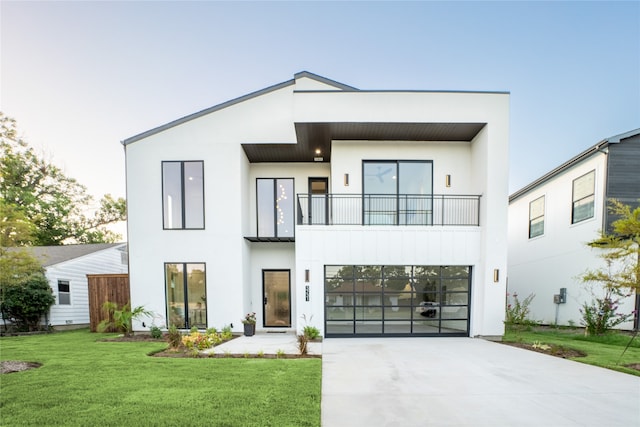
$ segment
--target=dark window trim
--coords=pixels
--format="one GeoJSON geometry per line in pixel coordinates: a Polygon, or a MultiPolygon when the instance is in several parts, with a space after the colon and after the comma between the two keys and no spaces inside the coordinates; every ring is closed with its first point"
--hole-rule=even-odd
{"type": "Polygon", "coordinates": [[[434,182],[433,175],[434,173],[433,160],[407,160],[375,159],[367,160],[362,158],[361,173],[361,183],[362,205],[362,225],[366,223],[365,216],[365,198],[366,194],[364,189],[365,183],[365,163],[384,163],[395,164],[397,174],[395,194],[396,198],[396,222],[399,218],[400,195],[399,191],[400,179],[400,169],[399,167],[400,163],[431,163],[431,196],[433,196],[433,186],[434,182]]]}
{"type": "Polygon", "coordinates": [[[571,216],[571,224],[576,224],[589,219],[593,218],[595,215],[595,187],[596,182],[595,169],[594,169],[572,180],[572,193],[571,216]],[[580,199],[576,200],[575,197],[575,182],[580,179],[583,178],[593,172],[594,178],[594,183],[592,193],[580,199]],[[575,208],[575,204],[590,197],[594,198],[593,202],[594,206],[594,212],[591,216],[587,217],[577,220],[574,218],[575,208]]]}
{"type": "MultiPolygon", "coordinates": [[[[186,266],[190,264],[204,264],[204,286],[206,302],[205,305],[205,327],[209,327],[208,326],[209,300],[207,290],[207,272],[206,262],[201,262],[193,261],[191,262],[164,262],[163,267],[164,282],[163,287],[165,296],[164,300],[165,310],[166,327],[170,328],[170,317],[168,301],[167,286],[167,265],[171,264],[182,265],[184,273],[183,276],[183,291],[185,298],[184,302],[188,305],[188,294],[186,266]]],[[[190,329],[191,327],[189,320],[189,315],[188,310],[185,310],[185,329],[190,329]]]]}
{"type": "Polygon", "coordinates": [[[292,312],[292,304],[291,281],[291,269],[262,269],[262,302],[263,300],[262,309],[262,326],[265,328],[292,328],[292,322],[291,318],[292,312]],[[266,325],[266,311],[264,301],[266,297],[265,294],[265,272],[288,272],[288,283],[289,305],[289,320],[288,325],[280,326],[266,325]]]}
{"type": "Polygon", "coordinates": [[[544,221],[546,209],[546,200],[545,195],[543,195],[533,200],[529,204],[529,210],[528,214],[529,218],[529,239],[537,237],[544,235],[544,221]],[[533,218],[531,216],[531,205],[541,199],[544,199],[543,204],[543,209],[541,215],[533,218]],[[532,225],[533,221],[542,217],[542,231],[540,234],[532,235],[532,225]]]}
{"type": "Polygon", "coordinates": [[[274,224],[273,222],[274,231],[273,236],[260,236],[259,231],[259,218],[260,216],[258,198],[259,198],[258,185],[258,180],[271,180],[273,183],[273,193],[275,197],[277,194],[277,180],[291,180],[293,185],[292,205],[293,207],[293,236],[288,236],[284,237],[285,241],[289,241],[289,239],[295,239],[296,225],[296,217],[295,188],[295,177],[255,177],[255,183],[256,195],[255,199],[256,213],[256,239],[260,240],[261,239],[280,238],[278,235],[277,218],[278,220],[277,209],[275,199],[273,201],[273,208],[274,224]]]}
{"type": "Polygon", "coordinates": [[[163,160],[161,163],[161,182],[162,212],[162,224],[163,230],[204,230],[206,226],[206,220],[205,173],[204,160],[163,160]],[[189,228],[185,227],[186,218],[185,193],[184,170],[184,163],[202,163],[202,169],[202,224],[203,224],[201,228],[189,228]],[[164,163],[180,163],[181,197],[181,208],[182,222],[181,227],[166,228],[165,224],[165,214],[164,216],[165,209],[164,186],[164,163]]]}
{"type": "Polygon", "coordinates": [[[72,305],[71,302],[71,280],[65,279],[58,279],[57,282],[57,305],[72,305]],[[67,294],[69,298],[69,302],[67,303],[61,303],[60,300],[60,293],[67,294]],[[68,292],[60,291],[60,285],[65,283],[68,288],[68,292]]]}
{"type": "MultiPolygon", "coordinates": [[[[428,267],[439,267],[437,279],[441,282],[448,279],[459,279],[459,277],[453,276],[446,274],[444,267],[464,267],[468,268],[468,287],[467,291],[448,291],[440,287],[436,294],[440,295],[467,294],[467,308],[466,331],[462,332],[448,333],[436,332],[438,333],[427,333],[413,332],[413,326],[410,333],[384,333],[384,328],[385,322],[384,311],[382,311],[382,333],[377,333],[365,334],[356,332],[356,318],[352,317],[353,323],[353,328],[351,334],[333,333],[327,333],[328,318],[326,296],[327,296],[326,283],[327,278],[326,267],[353,267],[351,271],[354,272],[353,276],[343,278],[355,281],[359,278],[355,272],[355,267],[366,267],[377,266],[381,267],[381,279],[385,280],[385,267],[399,267],[397,266],[411,267],[411,278],[415,278],[415,267],[425,266],[416,264],[404,265],[364,264],[325,264],[323,267],[323,296],[324,325],[325,337],[345,338],[350,337],[405,337],[410,336],[414,337],[427,336],[452,337],[468,337],[470,332],[470,322],[472,315],[472,303],[473,275],[474,269],[472,265],[434,265],[428,267]]],[[[443,320],[451,320],[438,317],[438,329],[441,330],[443,320]]],[[[385,295],[384,286],[381,289],[381,295],[385,295]]],[[[352,295],[358,294],[354,288],[352,295]]],[[[441,305],[442,306],[454,306],[449,304],[441,305]]],[[[424,292],[416,292],[417,295],[424,292]]],[[[414,312],[412,305],[412,317],[414,312]]]]}

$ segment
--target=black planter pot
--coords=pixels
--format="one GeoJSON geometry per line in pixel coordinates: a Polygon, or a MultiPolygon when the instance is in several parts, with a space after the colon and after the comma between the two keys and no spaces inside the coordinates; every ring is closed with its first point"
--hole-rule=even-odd
{"type": "Polygon", "coordinates": [[[247,336],[253,336],[255,333],[255,324],[244,324],[244,335],[247,336]]]}

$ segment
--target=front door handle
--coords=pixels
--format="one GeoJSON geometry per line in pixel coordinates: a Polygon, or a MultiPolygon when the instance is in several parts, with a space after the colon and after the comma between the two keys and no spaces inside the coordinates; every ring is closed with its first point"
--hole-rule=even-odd
{"type": "Polygon", "coordinates": [[[265,296],[264,301],[264,305],[267,305],[267,299],[265,296]]]}

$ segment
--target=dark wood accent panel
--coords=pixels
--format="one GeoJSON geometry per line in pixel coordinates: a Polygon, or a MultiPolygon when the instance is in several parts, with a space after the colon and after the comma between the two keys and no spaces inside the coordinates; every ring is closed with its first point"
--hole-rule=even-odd
{"type": "MultiPolygon", "coordinates": [[[[607,199],[616,199],[626,204],[636,207],[640,198],[640,135],[621,140],[620,143],[609,144],[608,149],[607,182],[606,195],[607,199]]],[[[606,230],[611,231],[611,223],[617,219],[616,217],[611,215],[605,210],[605,226],[606,230]]]]}

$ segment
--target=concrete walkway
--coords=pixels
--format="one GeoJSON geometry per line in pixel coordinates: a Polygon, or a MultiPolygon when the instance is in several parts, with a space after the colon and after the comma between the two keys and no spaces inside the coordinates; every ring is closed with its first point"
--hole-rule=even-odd
{"type": "Polygon", "coordinates": [[[322,395],[322,427],[441,426],[598,426],[640,426],[640,377],[625,374],[505,345],[472,338],[362,338],[340,339],[325,339],[322,345],[323,362],[322,395]]]}
{"type": "MultiPolygon", "coordinates": [[[[288,331],[283,333],[273,333],[259,332],[250,337],[242,336],[231,340],[206,351],[218,354],[238,354],[242,355],[246,354],[255,355],[261,353],[265,355],[276,355],[280,352],[284,354],[295,355],[299,354],[297,338],[294,332],[288,331]]],[[[309,355],[320,355],[322,351],[322,342],[309,342],[307,351],[309,355]]]]}

